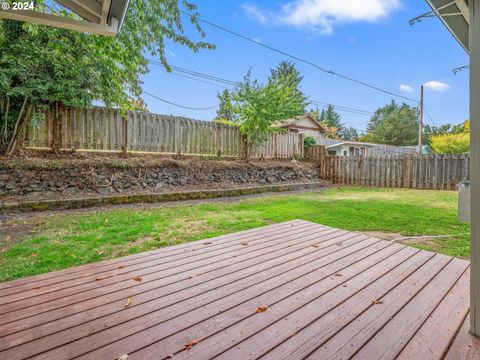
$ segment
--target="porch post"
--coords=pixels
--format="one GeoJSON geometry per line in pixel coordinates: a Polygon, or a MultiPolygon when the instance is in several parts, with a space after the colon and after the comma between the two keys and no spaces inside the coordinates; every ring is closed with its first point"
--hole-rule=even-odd
{"type": "Polygon", "coordinates": [[[470,0],[469,4],[470,22],[469,26],[470,30],[469,40],[470,54],[470,109],[471,139],[471,228],[471,311],[470,318],[471,328],[470,330],[473,335],[480,336],[480,0],[470,0]]]}

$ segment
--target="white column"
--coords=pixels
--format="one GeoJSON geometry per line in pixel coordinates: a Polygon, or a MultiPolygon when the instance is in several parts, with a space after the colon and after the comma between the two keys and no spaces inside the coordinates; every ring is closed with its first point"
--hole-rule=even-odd
{"type": "Polygon", "coordinates": [[[470,112],[471,134],[471,242],[471,329],[471,333],[480,337],[480,0],[469,0],[470,24],[470,39],[469,43],[470,51],[470,112]]]}

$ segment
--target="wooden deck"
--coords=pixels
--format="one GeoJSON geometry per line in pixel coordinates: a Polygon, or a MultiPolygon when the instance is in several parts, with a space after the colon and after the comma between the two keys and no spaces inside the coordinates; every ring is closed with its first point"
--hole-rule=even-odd
{"type": "Polygon", "coordinates": [[[480,359],[480,341],[468,335],[469,262],[304,221],[292,221],[243,232],[89,265],[0,284],[0,359],[116,359],[127,353],[129,359],[273,359],[444,359],[480,359]]]}

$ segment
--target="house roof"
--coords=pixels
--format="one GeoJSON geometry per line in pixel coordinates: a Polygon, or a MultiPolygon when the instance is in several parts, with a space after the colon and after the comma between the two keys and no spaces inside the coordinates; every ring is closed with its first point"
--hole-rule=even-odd
{"type": "Polygon", "coordinates": [[[426,0],[434,12],[466,51],[469,52],[469,15],[468,0],[426,0]]]}
{"type": "Polygon", "coordinates": [[[29,22],[44,25],[109,36],[115,36],[121,29],[129,4],[130,0],[55,0],[55,2],[74,13],[83,19],[73,19],[34,10],[26,10],[0,9],[0,18],[29,22]]]}
{"type": "Polygon", "coordinates": [[[326,149],[329,149],[342,146],[349,146],[368,147],[376,147],[379,145],[377,144],[368,143],[362,142],[352,142],[344,141],[346,142],[342,142],[335,144],[327,146],[326,145],[326,149]]]}
{"type": "Polygon", "coordinates": [[[292,119],[283,120],[276,123],[275,126],[279,128],[289,128],[295,126],[298,121],[305,119],[309,119],[315,127],[317,127],[320,131],[325,132],[327,129],[320,123],[310,114],[304,114],[306,115],[301,115],[296,117],[292,119]]]}

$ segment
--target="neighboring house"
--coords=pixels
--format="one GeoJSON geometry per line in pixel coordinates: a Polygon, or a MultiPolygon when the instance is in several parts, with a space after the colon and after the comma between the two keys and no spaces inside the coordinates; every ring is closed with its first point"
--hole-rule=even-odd
{"type": "MultiPolygon", "coordinates": [[[[410,146],[400,146],[397,148],[406,150],[405,151],[405,153],[410,153],[415,154],[413,153],[418,153],[418,147],[417,145],[414,145],[410,146]]],[[[431,148],[427,145],[423,145],[422,148],[421,154],[424,155],[429,155],[433,154],[433,152],[431,148]]]]}
{"type": "Polygon", "coordinates": [[[322,145],[325,143],[326,135],[326,128],[321,124],[310,114],[306,114],[297,117],[293,119],[290,119],[276,123],[275,126],[282,129],[286,129],[288,132],[304,134],[305,137],[311,137],[315,139],[317,145],[322,145]]]}
{"type": "Polygon", "coordinates": [[[340,143],[328,146],[325,147],[327,155],[342,156],[348,156],[367,155],[369,149],[373,149],[379,146],[377,144],[357,142],[340,142],[340,143]]]}

